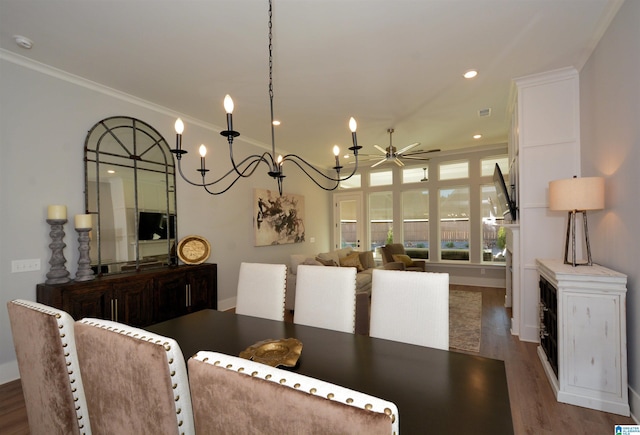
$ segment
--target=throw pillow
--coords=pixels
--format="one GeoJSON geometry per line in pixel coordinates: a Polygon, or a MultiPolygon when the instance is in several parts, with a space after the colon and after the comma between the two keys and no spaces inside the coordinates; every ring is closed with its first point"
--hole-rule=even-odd
{"type": "Polygon", "coordinates": [[[357,272],[362,272],[364,269],[360,261],[359,254],[358,252],[354,252],[344,257],[340,258],[340,267],[356,267],[357,272]]]}
{"type": "Polygon", "coordinates": [[[315,260],[325,266],[331,266],[335,267],[339,265],[333,260],[331,259],[324,259],[320,257],[316,257],[315,260]]]}
{"type": "Polygon", "coordinates": [[[317,254],[316,259],[323,262],[328,261],[330,260],[334,262],[336,266],[339,265],[339,257],[337,252],[335,251],[329,251],[331,252],[317,254]]]}
{"type": "Polygon", "coordinates": [[[308,265],[323,266],[323,263],[322,263],[318,261],[313,258],[308,258],[304,260],[305,261],[301,264],[308,265]]]}
{"type": "Polygon", "coordinates": [[[408,255],[400,254],[393,254],[392,257],[394,261],[404,263],[405,267],[410,267],[414,265],[413,261],[408,255]]]}

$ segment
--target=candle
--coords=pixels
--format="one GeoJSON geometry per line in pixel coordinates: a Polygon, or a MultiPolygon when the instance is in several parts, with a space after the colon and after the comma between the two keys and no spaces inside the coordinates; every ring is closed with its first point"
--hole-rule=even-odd
{"type": "Polygon", "coordinates": [[[75,215],[75,228],[80,229],[92,228],[92,218],[91,214],[77,214],[79,215],[75,215]]]}
{"type": "Polygon", "coordinates": [[[338,146],[334,144],[333,151],[335,158],[335,160],[336,168],[340,166],[339,159],[339,153],[340,151],[338,146]]]}
{"type": "Polygon", "coordinates": [[[65,220],[67,217],[67,213],[66,206],[64,205],[52,205],[48,206],[48,211],[47,218],[53,220],[65,220]]]}
{"type": "Polygon", "coordinates": [[[232,98],[227,94],[224,99],[224,100],[223,104],[227,115],[227,130],[229,131],[233,131],[232,120],[232,113],[234,109],[234,104],[232,98]]]}

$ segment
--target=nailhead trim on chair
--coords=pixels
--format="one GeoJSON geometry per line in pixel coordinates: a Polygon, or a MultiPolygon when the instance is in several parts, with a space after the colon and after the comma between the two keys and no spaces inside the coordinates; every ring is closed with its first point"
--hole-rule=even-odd
{"type": "MultiPolygon", "coordinates": [[[[73,372],[79,372],[79,368],[74,365],[74,362],[69,352],[65,350],[64,355],[66,365],[68,368],[67,372],[69,377],[73,399],[76,404],[75,409],[77,419],[80,432],[84,435],[91,435],[90,423],[86,428],[84,423],[90,419],[84,415],[88,415],[82,404],[87,402],[80,400],[77,389],[74,385],[77,382],[73,372]]],[[[66,349],[69,345],[69,339],[73,340],[74,336],[73,331],[66,333],[65,326],[68,328],[73,328],[73,322],[70,326],[65,324],[59,312],[51,309],[49,309],[39,303],[35,304],[29,301],[17,299],[12,301],[12,303],[53,316],[56,320],[58,325],[60,338],[62,343],[62,347],[66,349]]]]}
{"type": "MultiPolygon", "coordinates": [[[[80,322],[134,338],[156,344],[161,344],[167,353],[167,360],[169,367],[171,378],[175,377],[177,367],[174,354],[178,353],[182,357],[181,350],[172,349],[171,344],[166,341],[166,337],[161,336],[145,331],[144,335],[138,334],[138,329],[115,322],[97,319],[82,319],[80,322]]],[[[172,383],[172,387],[174,391],[174,398],[177,422],[178,426],[182,428],[184,424],[184,420],[181,415],[183,408],[190,408],[191,404],[187,402],[189,399],[182,399],[179,391],[181,386],[176,383],[172,383]]],[[[185,428],[190,434],[194,428],[185,428]]],[[[185,382],[188,382],[188,378],[185,378],[185,382]]],[[[185,431],[180,434],[185,435],[185,431]]],[[[187,384],[187,393],[189,392],[187,384]]]]}
{"type": "Polygon", "coordinates": [[[308,394],[319,396],[358,408],[386,414],[391,420],[393,434],[397,434],[399,429],[398,411],[396,405],[389,401],[314,378],[296,373],[286,371],[263,364],[233,356],[207,351],[200,351],[191,358],[217,367],[223,365],[226,369],[233,370],[246,375],[259,378],[303,391],[308,391],[308,394]]]}

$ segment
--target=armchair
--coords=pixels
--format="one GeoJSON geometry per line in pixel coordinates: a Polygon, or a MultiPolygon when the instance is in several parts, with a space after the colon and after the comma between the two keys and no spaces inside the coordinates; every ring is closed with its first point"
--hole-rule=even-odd
{"type": "Polygon", "coordinates": [[[390,244],[380,247],[380,251],[382,255],[384,269],[393,270],[401,270],[427,272],[425,260],[412,259],[407,255],[403,244],[399,243],[393,243],[395,244],[390,244]]]}

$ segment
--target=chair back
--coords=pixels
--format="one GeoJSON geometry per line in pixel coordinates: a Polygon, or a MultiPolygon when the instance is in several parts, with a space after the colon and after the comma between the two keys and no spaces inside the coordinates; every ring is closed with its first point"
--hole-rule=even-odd
{"type": "Polygon", "coordinates": [[[356,267],[339,267],[300,265],[298,268],[296,288],[296,296],[294,314],[294,323],[352,333],[355,331],[356,283],[356,267]]]}
{"type": "Polygon", "coordinates": [[[74,336],[74,320],[68,313],[39,303],[23,300],[14,300],[7,303],[9,317],[22,385],[30,431],[33,434],[91,434],[91,426],[76,351],[74,336]]]}
{"type": "Polygon", "coordinates": [[[116,434],[194,434],[193,417],[185,360],[178,344],[172,339],[115,322],[97,319],[84,319],[76,323],[76,340],[80,367],[83,372],[88,407],[95,433],[116,434]]]}
{"type": "Polygon", "coordinates": [[[372,396],[320,380],[237,357],[213,352],[201,351],[188,360],[196,432],[206,434],[280,434],[288,433],[321,434],[397,434],[399,425],[398,410],[394,403],[372,396]]]}
{"type": "Polygon", "coordinates": [[[370,330],[370,336],[374,337],[445,350],[449,350],[449,273],[418,273],[403,271],[377,269],[373,271],[372,288],[370,330]]]}
{"type": "Polygon", "coordinates": [[[283,321],[284,319],[286,284],[287,267],[283,264],[246,263],[242,262],[240,268],[237,293],[236,313],[269,319],[283,321]]]}

